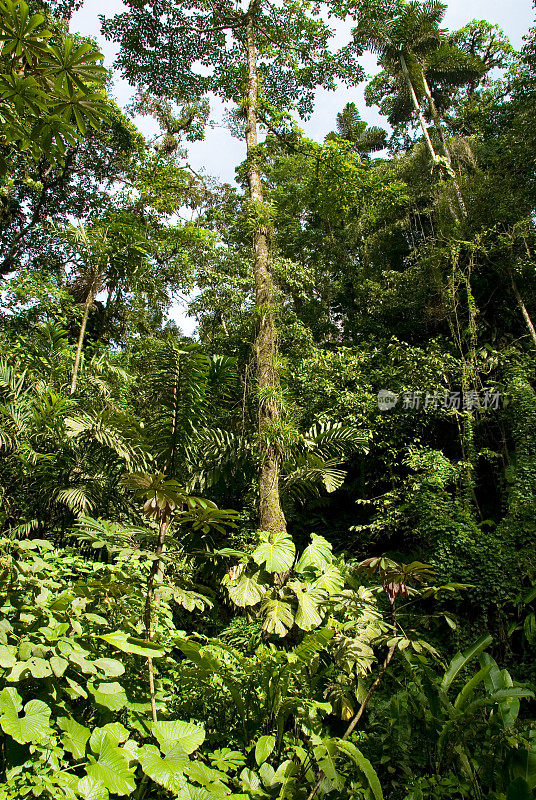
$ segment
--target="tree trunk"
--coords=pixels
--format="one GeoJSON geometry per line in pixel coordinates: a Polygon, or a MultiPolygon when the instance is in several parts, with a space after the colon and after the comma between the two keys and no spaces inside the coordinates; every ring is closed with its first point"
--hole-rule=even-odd
{"type": "Polygon", "coordinates": [[[94,301],[95,293],[93,285],[88,292],[85,303],[83,316],[80,328],[75,359],[72,376],[70,395],[74,394],[76,390],[78,374],[81,358],[83,346],[89,313],[94,301]]]}
{"type": "MultiPolygon", "coordinates": [[[[428,102],[430,111],[443,153],[448,165],[451,166],[452,162],[451,156],[443,132],[443,128],[437,107],[431,93],[429,85],[426,78],[424,70],[421,65],[422,78],[424,89],[428,102]]],[[[453,177],[453,181],[459,206],[464,217],[467,217],[467,210],[457,180],[453,177]]]]}
{"type": "Polygon", "coordinates": [[[270,271],[270,248],[268,227],[262,220],[263,189],[257,154],[258,94],[259,90],[257,68],[255,34],[255,17],[259,0],[251,0],[247,16],[247,120],[246,124],[247,170],[250,197],[256,220],[253,237],[254,257],[255,300],[258,317],[258,332],[255,345],[258,389],[258,422],[262,451],[262,458],[259,470],[259,503],[260,529],[273,534],[286,530],[286,521],[281,507],[279,489],[279,459],[276,447],[270,440],[280,417],[280,381],[275,365],[276,349],[276,334],[273,301],[273,283],[270,271]]]}
{"type": "Polygon", "coordinates": [[[510,271],[510,276],[512,288],[517,302],[526,324],[534,344],[536,347],[536,331],[529,314],[519,290],[512,271],[510,271]]]}
{"type": "Polygon", "coordinates": [[[426,124],[411,78],[405,59],[401,51],[399,54],[400,62],[415,111],[418,117],[419,121],[424,137],[427,146],[434,163],[437,161],[437,156],[429,135],[426,124]]]}
{"type": "MultiPolygon", "coordinates": [[[[147,582],[144,614],[145,632],[146,641],[151,642],[154,626],[157,621],[153,611],[152,602],[156,585],[162,583],[164,571],[164,563],[159,557],[152,565],[147,582]]],[[[150,655],[148,658],[148,677],[152,720],[157,723],[156,694],[155,689],[153,660],[150,655]]],[[[157,546],[155,551],[157,556],[161,556],[166,551],[165,538],[168,523],[166,518],[160,522],[157,546]]]]}
{"type": "Polygon", "coordinates": [[[421,71],[424,90],[429,106],[430,112],[438,137],[444,155],[449,165],[451,164],[451,156],[446,143],[441,122],[437,108],[433,99],[429,85],[426,78],[424,70],[421,65],[421,71]]]}

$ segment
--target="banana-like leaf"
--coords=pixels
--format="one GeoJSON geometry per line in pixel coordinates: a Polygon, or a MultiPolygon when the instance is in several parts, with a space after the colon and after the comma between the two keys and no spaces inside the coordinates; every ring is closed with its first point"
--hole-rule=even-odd
{"type": "Polygon", "coordinates": [[[450,663],[441,682],[441,688],[445,691],[447,691],[458,674],[470,661],[484,651],[493,642],[493,637],[489,634],[483,634],[477,641],[462,653],[457,653],[450,663]]]}
{"type": "Polygon", "coordinates": [[[524,778],[518,777],[509,784],[506,797],[506,800],[533,800],[534,796],[533,792],[530,786],[524,778]]]}
{"type": "Polygon", "coordinates": [[[347,741],[339,740],[337,744],[339,751],[351,758],[365,776],[369,784],[369,786],[374,796],[375,800],[383,800],[383,794],[380,782],[378,776],[371,763],[353,743],[347,741]]]}
{"type": "Polygon", "coordinates": [[[491,663],[481,668],[465,685],[456,698],[454,706],[458,711],[462,711],[466,707],[474,693],[478,685],[486,680],[492,668],[491,663]]]}

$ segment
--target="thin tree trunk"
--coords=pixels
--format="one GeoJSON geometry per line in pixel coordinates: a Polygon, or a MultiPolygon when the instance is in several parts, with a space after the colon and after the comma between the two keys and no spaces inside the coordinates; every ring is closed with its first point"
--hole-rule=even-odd
{"type": "MultiPolygon", "coordinates": [[[[286,521],[281,507],[279,489],[279,460],[276,448],[269,440],[280,417],[280,383],[275,365],[276,349],[276,334],[273,301],[273,283],[270,271],[270,248],[268,227],[257,217],[254,233],[254,268],[256,308],[258,313],[258,332],[255,345],[259,399],[258,415],[259,431],[264,450],[259,471],[259,508],[261,529],[272,534],[286,530],[286,521]]],[[[247,113],[246,134],[248,181],[253,210],[256,215],[262,210],[263,190],[257,152],[258,94],[259,90],[256,57],[255,22],[258,0],[251,0],[247,17],[247,113]]]]}
{"type": "MultiPolygon", "coordinates": [[[[443,128],[437,107],[431,93],[429,85],[426,78],[424,70],[421,65],[422,78],[425,94],[427,98],[431,114],[441,147],[443,153],[448,165],[451,167],[452,163],[451,155],[444,136],[443,128]]],[[[455,177],[452,177],[459,206],[464,217],[468,216],[465,204],[458,182],[455,177]]]]}
{"type": "Polygon", "coordinates": [[[434,163],[437,161],[437,156],[429,135],[426,124],[411,78],[405,59],[401,51],[399,55],[400,62],[415,111],[418,117],[425,141],[434,163]]]}
{"type": "MultiPolygon", "coordinates": [[[[152,565],[147,582],[146,596],[144,614],[145,631],[146,641],[150,642],[152,638],[153,626],[155,621],[152,606],[155,584],[161,583],[163,576],[163,562],[159,557],[152,565]]],[[[148,678],[152,718],[153,722],[157,722],[156,696],[155,689],[153,660],[151,656],[148,656],[148,678]]],[[[163,520],[160,524],[158,541],[155,555],[160,556],[165,552],[165,536],[168,522],[163,520]]]]}
{"type": "MultiPolygon", "coordinates": [[[[417,114],[426,144],[434,164],[439,160],[429,135],[426,124],[411,78],[405,59],[401,51],[399,54],[400,62],[412,100],[415,112],[417,114]]],[[[449,208],[455,221],[458,222],[459,220],[452,203],[449,198],[449,208]]]]}
{"type": "Polygon", "coordinates": [[[525,321],[534,344],[536,347],[536,331],[522,297],[520,293],[512,271],[510,271],[511,285],[517,302],[525,321]]]}
{"type": "Polygon", "coordinates": [[[435,101],[433,99],[429,85],[426,78],[424,70],[421,65],[421,72],[424,90],[429,105],[430,111],[442,150],[448,164],[451,165],[451,156],[446,143],[441,122],[435,101]]]}
{"type": "Polygon", "coordinates": [[[76,390],[78,374],[81,358],[87,323],[91,307],[94,301],[95,293],[93,286],[88,291],[85,303],[83,316],[80,328],[75,359],[72,376],[70,395],[74,394],[76,390]]]}

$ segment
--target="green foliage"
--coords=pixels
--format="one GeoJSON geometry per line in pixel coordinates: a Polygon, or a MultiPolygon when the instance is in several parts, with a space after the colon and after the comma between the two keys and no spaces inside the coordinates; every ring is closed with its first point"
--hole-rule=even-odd
{"type": "MultiPolygon", "coordinates": [[[[74,145],[87,130],[88,123],[95,127],[106,114],[106,105],[102,91],[107,72],[100,64],[102,56],[91,44],[60,35],[55,37],[51,31],[44,27],[45,17],[41,14],[32,14],[24,0],[5,0],[0,7],[0,33],[2,68],[0,83],[0,131],[4,142],[24,150],[30,150],[35,160],[41,157],[62,158],[68,145],[74,145]]],[[[4,178],[6,168],[5,161],[1,172],[4,178]]]]}
{"type": "Polygon", "coordinates": [[[0,277],[0,706],[0,800],[37,797],[46,800],[252,800],[382,800],[527,800],[536,791],[535,665],[535,561],[536,429],[534,335],[536,35],[530,31],[519,54],[491,21],[473,21],[458,31],[443,30],[444,4],[382,0],[331,4],[327,13],[354,19],[353,42],[335,54],[325,15],[306,3],[194,4],[127,1],[121,14],[104,22],[104,33],[120,44],[119,68],[140,89],[131,111],[154,118],[159,131],[149,142],[105,95],[106,74],[94,45],[65,30],[66,3],[0,2],[0,277]],[[190,170],[185,143],[203,138],[210,91],[234,104],[233,128],[245,134],[248,22],[256,38],[258,120],[268,134],[249,153],[232,188],[190,170]],[[379,55],[380,69],[365,94],[393,124],[389,140],[348,102],[325,129],[336,128],[322,143],[303,137],[291,114],[309,115],[317,87],[362,79],[356,59],[367,46],[379,55]],[[258,531],[259,468],[268,450],[275,458],[286,530],[258,531]],[[252,369],[254,331],[274,308],[274,363],[281,383],[259,386],[252,369]],[[268,238],[273,298],[256,304],[251,241],[261,232],[268,238]],[[195,339],[184,338],[167,314],[186,295],[199,322],[195,339]],[[263,202],[252,202],[244,190],[252,163],[265,190],[263,202]],[[275,419],[258,426],[258,404],[276,409],[275,419]],[[391,411],[377,405],[382,389],[397,397],[391,411]]]}

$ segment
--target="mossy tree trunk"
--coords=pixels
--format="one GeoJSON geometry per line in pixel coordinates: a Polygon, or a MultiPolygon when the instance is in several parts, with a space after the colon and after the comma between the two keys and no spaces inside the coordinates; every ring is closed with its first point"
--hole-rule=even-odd
{"type": "Polygon", "coordinates": [[[279,487],[280,462],[274,435],[281,417],[281,397],[279,377],[276,366],[276,332],[273,295],[273,283],[270,267],[270,232],[262,210],[264,201],[262,180],[258,160],[258,125],[259,91],[255,31],[255,21],[259,0],[252,0],[248,9],[246,33],[247,49],[247,119],[246,124],[247,170],[251,206],[255,219],[253,238],[254,260],[255,298],[258,320],[258,330],[255,347],[258,394],[258,422],[261,447],[261,462],[259,468],[259,506],[260,528],[272,534],[286,530],[286,522],[281,506],[279,487]]]}

